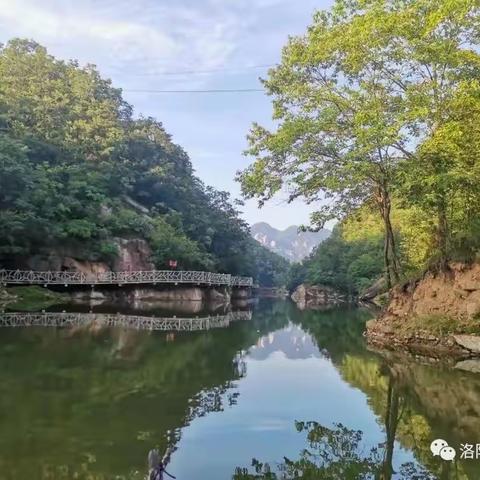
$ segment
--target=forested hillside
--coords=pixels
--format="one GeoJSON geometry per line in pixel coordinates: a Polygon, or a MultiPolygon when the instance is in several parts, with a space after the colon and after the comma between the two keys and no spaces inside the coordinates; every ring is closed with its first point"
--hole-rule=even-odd
{"type": "Polygon", "coordinates": [[[248,226],[241,218],[228,193],[205,186],[195,174],[186,152],[173,142],[161,123],[154,118],[134,117],[132,108],[122,97],[122,92],[101,76],[93,64],[82,67],[75,61],[65,62],[54,58],[40,45],[32,41],[14,39],[0,49],[0,264],[14,268],[17,260],[60,245],[74,245],[82,258],[110,262],[118,253],[114,238],[141,238],[147,240],[153,252],[153,261],[157,268],[165,268],[169,259],[176,259],[182,269],[200,269],[252,276],[266,285],[283,282],[286,261],[262,247],[250,237],[248,226]]]}
{"type": "Polygon", "coordinates": [[[316,285],[326,285],[351,294],[356,295],[372,285],[383,274],[382,236],[374,235],[356,239],[345,240],[345,228],[339,225],[334,228],[331,236],[319,245],[303,262],[294,264],[291,268],[288,284],[289,289],[294,290],[301,282],[316,285]]]}

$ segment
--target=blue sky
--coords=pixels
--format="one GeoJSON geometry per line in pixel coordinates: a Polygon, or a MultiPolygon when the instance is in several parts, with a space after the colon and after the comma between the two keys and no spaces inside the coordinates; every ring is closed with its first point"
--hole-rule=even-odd
{"type": "MultiPolygon", "coordinates": [[[[111,78],[115,86],[123,88],[125,98],[134,106],[135,114],[151,115],[162,121],[175,142],[181,145],[189,154],[197,174],[206,183],[230,192],[235,198],[240,196],[239,186],[233,179],[236,171],[245,167],[251,160],[241,155],[246,146],[245,138],[252,121],[271,126],[271,107],[269,98],[261,92],[205,94],[158,94],[131,92],[136,89],[216,89],[261,88],[258,77],[266,74],[267,68],[255,66],[276,64],[279,60],[282,46],[286,43],[288,35],[302,34],[310,22],[315,9],[329,8],[331,0],[128,0],[0,0],[0,42],[16,36],[32,38],[44,45],[57,57],[78,59],[81,64],[95,63],[104,76],[111,78]],[[177,72],[203,72],[196,74],[177,72]]],[[[280,195],[260,210],[252,200],[244,206],[244,218],[250,223],[266,221],[278,228],[308,222],[308,214],[314,208],[299,202],[287,206],[284,195],[280,195]]]]}

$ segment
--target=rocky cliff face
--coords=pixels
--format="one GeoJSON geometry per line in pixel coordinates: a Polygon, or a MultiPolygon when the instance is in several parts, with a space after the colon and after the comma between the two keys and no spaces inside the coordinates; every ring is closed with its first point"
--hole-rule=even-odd
{"type": "Polygon", "coordinates": [[[297,262],[308,256],[317,245],[327,238],[331,232],[325,229],[315,232],[298,232],[298,226],[291,226],[284,230],[278,230],[263,222],[255,224],[251,227],[251,233],[254,238],[265,247],[289,260],[293,262],[297,262]]]}
{"type": "Polygon", "coordinates": [[[329,287],[323,286],[310,286],[303,284],[298,286],[291,296],[297,305],[299,309],[303,310],[306,309],[321,309],[347,303],[349,299],[347,296],[329,287]]]}
{"type": "Polygon", "coordinates": [[[142,239],[133,239],[115,238],[114,242],[117,248],[118,254],[111,264],[103,262],[86,259],[85,252],[80,248],[71,245],[67,246],[59,246],[33,256],[22,259],[15,263],[21,268],[43,271],[46,270],[58,271],[65,270],[82,272],[86,274],[97,273],[101,273],[112,270],[115,271],[127,271],[150,270],[154,269],[154,265],[150,260],[152,253],[148,243],[142,239]]]}
{"type": "Polygon", "coordinates": [[[117,271],[146,271],[155,269],[155,266],[151,260],[152,252],[147,242],[142,239],[128,239],[118,238],[114,240],[118,250],[118,255],[114,261],[112,270],[117,271]]]}
{"type": "Polygon", "coordinates": [[[396,346],[419,352],[431,349],[462,356],[480,355],[480,317],[480,264],[467,265],[453,262],[446,272],[429,272],[421,279],[395,288],[391,291],[388,305],[378,319],[367,324],[367,337],[371,343],[392,347],[396,346]]]}

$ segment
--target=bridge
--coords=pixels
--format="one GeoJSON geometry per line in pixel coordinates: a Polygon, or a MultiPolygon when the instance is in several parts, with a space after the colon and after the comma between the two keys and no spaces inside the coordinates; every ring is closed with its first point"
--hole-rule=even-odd
{"type": "Polygon", "coordinates": [[[203,317],[188,318],[166,317],[155,317],[114,314],[108,314],[51,312],[41,313],[28,313],[20,312],[0,314],[0,327],[29,327],[33,326],[44,327],[78,327],[82,326],[103,327],[118,327],[130,329],[173,332],[178,331],[195,331],[208,330],[214,328],[226,328],[233,322],[237,321],[250,320],[252,315],[250,311],[235,311],[222,315],[211,315],[203,317]]]}
{"type": "Polygon", "coordinates": [[[135,285],[144,284],[156,285],[161,284],[168,284],[173,285],[184,284],[210,286],[253,287],[253,278],[247,277],[235,276],[228,274],[198,271],[178,271],[166,270],[105,272],[97,273],[86,273],[74,271],[48,271],[0,270],[0,285],[62,285],[66,286],[73,285],[89,285],[93,287],[97,285],[119,285],[131,284],[135,285]]]}

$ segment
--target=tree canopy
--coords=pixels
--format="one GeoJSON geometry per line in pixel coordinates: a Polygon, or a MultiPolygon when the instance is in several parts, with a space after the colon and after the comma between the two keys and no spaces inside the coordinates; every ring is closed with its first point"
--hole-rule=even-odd
{"type": "Polygon", "coordinates": [[[248,137],[250,146],[246,153],[255,159],[239,176],[244,195],[264,203],[283,188],[287,188],[291,199],[302,197],[308,202],[321,202],[321,207],[312,216],[312,227],[320,227],[327,219],[345,219],[361,207],[369,207],[383,222],[385,272],[388,284],[399,279],[402,267],[391,219],[393,199],[399,199],[403,208],[417,208],[429,215],[430,259],[437,259],[444,265],[460,242],[474,249],[477,203],[480,197],[475,146],[477,135],[479,97],[478,93],[480,12],[478,2],[471,0],[336,0],[330,11],[318,11],[305,35],[292,37],[284,48],[280,64],[271,70],[263,83],[272,100],[275,125],[273,131],[254,123],[248,137]],[[470,226],[466,228],[459,226],[468,222],[470,226]]]}
{"type": "Polygon", "coordinates": [[[288,263],[264,249],[251,238],[248,226],[241,218],[238,208],[227,193],[205,186],[195,174],[189,157],[181,147],[175,144],[160,122],[153,118],[135,117],[131,106],[123,99],[121,90],[102,77],[93,65],[81,66],[75,61],[64,62],[49,55],[45,48],[31,40],[15,39],[0,47],[0,260],[3,265],[14,266],[18,258],[66,245],[73,245],[84,259],[109,261],[117,255],[114,238],[143,238],[149,242],[157,268],[165,268],[169,258],[178,259],[179,268],[209,270],[241,275],[250,275],[268,285],[282,280],[288,263]]]}

